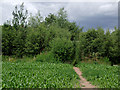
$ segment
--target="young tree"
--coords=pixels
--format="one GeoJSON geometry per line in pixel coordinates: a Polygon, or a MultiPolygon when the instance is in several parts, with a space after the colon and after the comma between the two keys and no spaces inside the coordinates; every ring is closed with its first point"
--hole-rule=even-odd
{"type": "Polygon", "coordinates": [[[114,64],[120,63],[120,30],[118,30],[115,26],[115,32],[114,30],[111,34],[111,40],[112,44],[110,56],[110,60],[111,60],[113,65],[114,64]]]}
{"type": "Polygon", "coordinates": [[[56,23],[56,19],[57,19],[55,15],[50,13],[48,16],[48,17],[45,18],[45,24],[48,26],[52,25],[50,24],[55,24],[56,23]]]}
{"type": "Polygon", "coordinates": [[[27,17],[28,11],[26,10],[24,10],[24,4],[23,2],[20,6],[20,7],[19,11],[17,6],[15,6],[15,9],[12,13],[13,16],[12,23],[9,21],[8,21],[4,24],[2,29],[3,33],[2,35],[3,37],[2,36],[3,40],[2,39],[3,46],[2,44],[3,51],[3,55],[17,55],[18,57],[22,57],[24,53],[24,46],[25,48],[24,44],[26,36],[27,19],[27,17]]]}
{"type": "Polygon", "coordinates": [[[66,27],[67,19],[67,13],[68,12],[64,11],[64,8],[60,8],[60,10],[58,12],[57,17],[57,21],[58,25],[62,28],[65,28],[66,27]]]}
{"type": "Polygon", "coordinates": [[[26,10],[24,10],[24,4],[23,2],[20,6],[20,7],[19,11],[17,6],[15,6],[15,10],[12,12],[13,18],[12,22],[13,26],[17,29],[18,26],[26,27],[27,25],[27,19],[28,11],[26,10]]]}
{"type": "Polygon", "coordinates": [[[34,16],[33,17],[31,13],[30,16],[28,20],[28,26],[31,27],[35,27],[35,28],[39,26],[42,22],[43,21],[43,17],[41,15],[39,10],[38,13],[34,16]]]}

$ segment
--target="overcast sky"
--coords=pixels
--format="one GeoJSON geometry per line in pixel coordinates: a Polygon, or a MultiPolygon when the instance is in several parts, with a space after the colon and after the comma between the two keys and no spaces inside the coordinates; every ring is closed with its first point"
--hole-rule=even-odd
{"type": "Polygon", "coordinates": [[[80,27],[84,26],[86,30],[86,28],[93,28],[91,27],[97,28],[95,27],[100,26],[104,28],[105,29],[110,28],[108,29],[112,29],[115,27],[113,26],[118,26],[118,0],[99,0],[78,0],[80,1],[76,0],[59,0],[59,3],[58,1],[50,0],[48,3],[48,0],[44,0],[44,3],[43,0],[36,0],[38,1],[31,0],[33,1],[27,0],[27,2],[26,2],[23,0],[5,0],[0,2],[0,15],[2,15],[0,22],[0,25],[4,23],[7,20],[11,20],[12,18],[12,12],[14,9],[15,5],[20,5],[23,1],[25,6],[25,7],[28,11],[28,12],[33,14],[37,13],[38,10],[40,10],[42,16],[45,17],[50,13],[57,13],[57,12],[60,8],[64,7],[67,12],[68,16],[68,19],[71,21],[75,21],[80,27]]]}

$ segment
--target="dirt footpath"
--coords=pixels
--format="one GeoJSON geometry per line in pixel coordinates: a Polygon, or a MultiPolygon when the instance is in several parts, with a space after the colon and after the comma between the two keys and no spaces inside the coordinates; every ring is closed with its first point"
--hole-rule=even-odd
{"type": "Polygon", "coordinates": [[[80,79],[80,87],[83,88],[97,88],[97,87],[91,84],[90,85],[90,81],[89,83],[85,78],[82,77],[82,72],[78,69],[80,68],[74,67],[73,68],[78,75],[79,75],[80,79]]]}

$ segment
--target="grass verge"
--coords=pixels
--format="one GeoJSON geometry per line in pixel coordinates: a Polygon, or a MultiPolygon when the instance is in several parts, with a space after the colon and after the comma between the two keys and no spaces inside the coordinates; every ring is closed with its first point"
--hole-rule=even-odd
{"type": "Polygon", "coordinates": [[[94,85],[98,86],[98,88],[120,88],[119,83],[118,76],[119,78],[118,71],[119,66],[113,66],[100,64],[96,64],[84,63],[79,63],[79,64],[75,66],[79,67],[83,74],[82,74],[84,78],[85,78],[89,81],[94,85]]]}

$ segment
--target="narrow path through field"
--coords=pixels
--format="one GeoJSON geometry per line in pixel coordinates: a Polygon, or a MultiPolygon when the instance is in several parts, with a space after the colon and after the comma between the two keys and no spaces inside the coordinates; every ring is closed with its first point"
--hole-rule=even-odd
{"type": "Polygon", "coordinates": [[[80,79],[80,87],[83,88],[96,88],[96,86],[93,86],[91,83],[90,85],[90,81],[89,83],[85,78],[82,77],[82,72],[78,69],[80,68],[74,67],[73,68],[78,75],[79,75],[80,79]]]}

